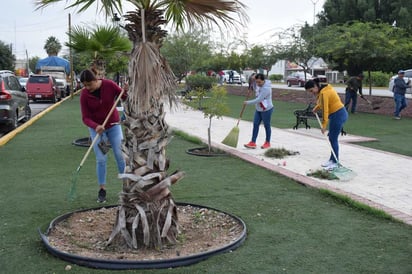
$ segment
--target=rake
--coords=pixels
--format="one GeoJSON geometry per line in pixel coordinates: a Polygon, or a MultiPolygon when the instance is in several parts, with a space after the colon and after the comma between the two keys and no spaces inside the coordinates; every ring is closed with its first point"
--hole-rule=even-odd
{"type": "MultiPolygon", "coordinates": [[[[327,136],[325,135],[324,135],[333,156],[336,159],[337,163],[337,167],[332,170],[328,171],[335,175],[339,180],[346,181],[350,180],[357,175],[355,172],[343,166],[342,166],[337,157],[327,136]]],[[[320,127],[322,128],[322,124],[318,114],[316,112],[314,113],[316,117],[320,127]]]]}
{"type": "MultiPolygon", "coordinates": [[[[76,195],[76,190],[77,180],[79,176],[80,171],[82,167],[89,155],[94,146],[99,139],[100,135],[101,134],[96,134],[96,135],[82,159],[79,165],[75,171],[73,172],[72,177],[71,187],[68,195],[69,199],[69,200],[73,201],[75,199],[76,195]]],[[[106,117],[102,125],[104,128],[113,112],[116,108],[121,98],[125,91],[122,89],[121,93],[120,93],[106,117]]]]}
{"type": "Polygon", "coordinates": [[[362,95],[360,97],[366,101],[372,108],[374,110],[376,110],[380,108],[379,106],[374,106],[374,104],[369,100],[362,95]]]}

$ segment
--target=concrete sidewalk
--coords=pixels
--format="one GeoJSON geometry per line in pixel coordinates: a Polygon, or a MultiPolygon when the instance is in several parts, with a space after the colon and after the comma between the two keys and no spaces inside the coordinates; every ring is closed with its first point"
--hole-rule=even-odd
{"type": "MultiPolygon", "coordinates": [[[[352,135],[340,136],[340,160],[342,165],[352,170],[357,174],[352,180],[344,182],[333,180],[325,180],[307,176],[307,171],[320,169],[320,164],[326,161],[330,154],[329,146],[325,138],[317,128],[295,130],[272,128],[272,136],[271,147],[276,148],[284,148],[290,151],[296,151],[300,154],[282,159],[269,158],[264,156],[264,150],[260,149],[260,145],[263,144],[265,134],[263,126],[261,126],[257,142],[259,147],[255,149],[247,149],[242,146],[250,141],[252,126],[251,122],[241,121],[239,125],[240,132],[238,146],[234,148],[224,145],[221,142],[236,124],[237,120],[228,117],[221,119],[213,119],[211,131],[213,145],[231,154],[255,164],[282,174],[308,186],[330,190],[336,193],[343,194],[355,200],[384,211],[399,220],[412,225],[412,181],[410,169],[412,165],[412,158],[400,155],[363,147],[356,145],[356,142],[371,140],[367,138],[352,135]]],[[[204,118],[203,113],[182,105],[166,114],[166,121],[172,128],[180,130],[207,141],[207,130],[209,120],[204,118]]]]}

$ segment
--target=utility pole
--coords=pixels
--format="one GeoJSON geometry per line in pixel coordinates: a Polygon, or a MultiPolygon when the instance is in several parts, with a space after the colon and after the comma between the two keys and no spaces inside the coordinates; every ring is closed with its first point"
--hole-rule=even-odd
{"type": "MultiPolygon", "coordinates": [[[[314,57],[315,49],[315,29],[316,11],[316,4],[317,4],[319,0],[311,0],[311,1],[313,5],[313,17],[312,34],[312,57],[314,57]]],[[[312,74],[314,77],[314,67],[313,69],[314,64],[312,64],[312,74]]]]}
{"type": "MultiPolygon", "coordinates": [[[[73,99],[74,89],[73,85],[74,79],[73,62],[73,56],[72,49],[73,48],[69,47],[70,69],[70,81],[69,85],[70,89],[70,94],[73,99]]],[[[69,12],[68,17],[69,39],[69,43],[71,46],[71,15],[69,12]]]]}

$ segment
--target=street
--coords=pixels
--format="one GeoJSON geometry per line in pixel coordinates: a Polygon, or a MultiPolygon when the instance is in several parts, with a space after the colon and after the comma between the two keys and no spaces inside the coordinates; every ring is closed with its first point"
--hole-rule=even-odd
{"type": "MultiPolygon", "coordinates": [[[[52,103],[48,102],[35,102],[30,101],[30,106],[32,114],[31,116],[32,118],[39,113],[45,109],[52,105],[52,103]]],[[[0,130],[0,138],[6,134],[1,128],[0,130]]],[[[22,124],[20,121],[19,126],[22,124]]]]}

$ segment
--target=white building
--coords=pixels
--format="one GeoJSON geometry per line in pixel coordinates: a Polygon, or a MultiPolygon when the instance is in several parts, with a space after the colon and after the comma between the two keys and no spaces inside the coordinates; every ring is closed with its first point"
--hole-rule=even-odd
{"type": "MultiPolygon", "coordinates": [[[[307,64],[309,68],[307,72],[314,76],[321,75],[326,75],[328,79],[328,82],[333,83],[339,82],[341,77],[339,72],[330,70],[327,63],[320,57],[312,57],[307,64]]],[[[282,75],[284,80],[291,72],[300,71],[304,69],[299,65],[295,63],[285,60],[279,60],[273,65],[272,65],[271,69],[268,74],[270,75],[275,74],[282,75]]]]}

